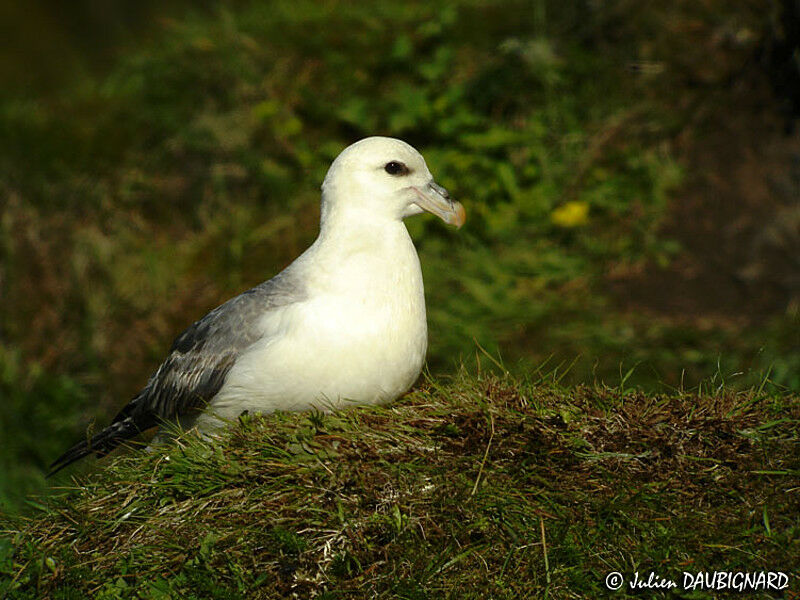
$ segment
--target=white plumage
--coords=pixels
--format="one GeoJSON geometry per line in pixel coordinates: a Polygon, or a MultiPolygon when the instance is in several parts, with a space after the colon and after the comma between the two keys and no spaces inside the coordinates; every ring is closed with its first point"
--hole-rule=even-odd
{"type": "Polygon", "coordinates": [[[459,227],[464,222],[464,209],[434,182],[422,156],[407,143],[391,138],[371,137],[349,146],[335,159],[323,183],[320,234],[315,243],[279,275],[220,306],[184,331],[175,341],[169,355],[139,394],[121,410],[110,426],[89,440],[75,445],[52,465],[55,471],[92,452],[102,455],[142,430],[168,420],[207,433],[243,413],[337,407],[347,403],[379,403],[393,400],[411,387],[421,371],[428,341],[422,276],[418,256],[402,219],[426,210],[459,227]]]}

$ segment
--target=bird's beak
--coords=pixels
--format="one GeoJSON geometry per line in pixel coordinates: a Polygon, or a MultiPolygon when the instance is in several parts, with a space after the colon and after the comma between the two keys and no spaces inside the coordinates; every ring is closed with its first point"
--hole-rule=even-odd
{"type": "Polygon", "coordinates": [[[417,198],[415,202],[420,208],[437,216],[447,223],[455,226],[459,228],[464,224],[466,217],[465,211],[462,205],[458,202],[451,199],[447,190],[441,186],[432,181],[424,187],[411,186],[413,190],[416,194],[417,198]]]}

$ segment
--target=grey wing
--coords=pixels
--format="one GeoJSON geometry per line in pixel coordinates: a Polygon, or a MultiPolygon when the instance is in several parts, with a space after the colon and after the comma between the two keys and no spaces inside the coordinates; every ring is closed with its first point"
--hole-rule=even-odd
{"type": "Polygon", "coordinates": [[[51,465],[51,474],[89,454],[105,455],[124,441],[153,426],[203,408],[217,393],[224,383],[228,373],[242,351],[264,336],[258,324],[268,311],[300,301],[305,297],[305,290],[284,271],[274,278],[231,299],[191,325],[176,338],[166,359],[151,377],[145,387],[118,413],[109,426],[88,440],[83,440],[68,450],[51,465]]]}
{"type": "Polygon", "coordinates": [[[142,401],[148,410],[162,419],[169,420],[205,406],[221,388],[229,371],[242,351],[262,337],[262,331],[256,326],[266,310],[276,307],[260,288],[254,288],[220,306],[192,325],[175,339],[168,357],[151,378],[142,393],[142,401]]]}

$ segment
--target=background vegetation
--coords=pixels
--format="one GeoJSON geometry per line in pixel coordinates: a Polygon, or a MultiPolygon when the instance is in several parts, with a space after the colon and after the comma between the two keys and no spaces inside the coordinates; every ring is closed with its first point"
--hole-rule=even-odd
{"type": "Polygon", "coordinates": [[[798,108],[797,33],[792,2],[676,2],[661,7],[646,3],[448,1],[373,3],[265,2],[206,3],[202,8],[111,3],[100,13],[90,2],[76,3],[68,16],[46,1],[6,22],[20,23],[0,59],[0,71],[9,83],[0,93],[0,501],[17,510],[26,494],[43,486],[42,469],[95,418],[102,421],[137,391],[182,327],[229,297],[275,274],[314,240],[318,216],[318,186],[331,159],[348,143],[370,134],[401,136],[422,150],[435,176],[468,208],[468,226],[456,233],[425,217],[408,222],[421,254],[429,308],[431,373],[444,373],[463,363],[474,371],[477,344],[521,374],[542,363],[572,365],[563,382],[623,382],[649,390],[692,387],[705,378],[744,388],[756,382],[799,390],[800,157],[792,123],[798,108]]]}

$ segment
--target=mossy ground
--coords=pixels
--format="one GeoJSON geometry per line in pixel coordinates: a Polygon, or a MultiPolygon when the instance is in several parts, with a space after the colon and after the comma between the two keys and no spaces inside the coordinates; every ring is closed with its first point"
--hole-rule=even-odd
{"type": "MultiPolygon", "coordinates": [[[[220,443],[206,443],[187,436],[164,454],[133,451],[99,465],[95,473],[54,499],[38,515],[5,520],[0,545],[0,596],[11,598],[430,598],[588,598],[608,596],[603,579],[609,571],[655,573],[681,581],[681,571],[782,571],[790,574],[789,593],[800,592],[800,403],[796,396],[753,391],[674,392],[663,396],[601,386],[561,389],[551,377],[522,382],[507,377],[462,375],[446,383],[428,382],[388,407],[355,408],[329,414],[287,413],[243,418],[220,443]]],[[[647,597],[713,598],[712,594],[653,591],[647,597]]],[[[631,596],[624,587],[614,597],[631,596]]]]}

